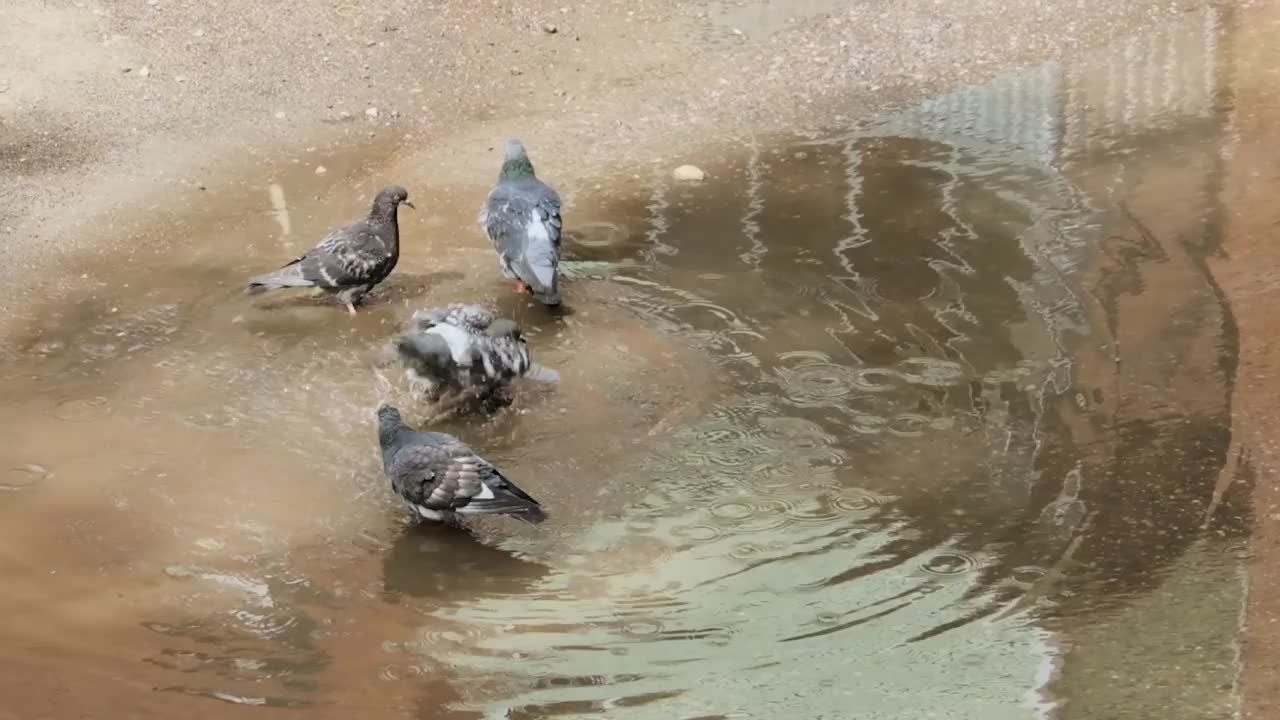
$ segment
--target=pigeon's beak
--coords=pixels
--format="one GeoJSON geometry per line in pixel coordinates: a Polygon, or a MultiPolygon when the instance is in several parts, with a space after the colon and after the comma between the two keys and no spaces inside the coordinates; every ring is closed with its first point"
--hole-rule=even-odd
{"type": "Polygon", "coordinates": [[[402,204],[407,206],[412,209],[416,210],[416,206],[411,202],[407,200],[403,201],[402,200],[402,204]]]}

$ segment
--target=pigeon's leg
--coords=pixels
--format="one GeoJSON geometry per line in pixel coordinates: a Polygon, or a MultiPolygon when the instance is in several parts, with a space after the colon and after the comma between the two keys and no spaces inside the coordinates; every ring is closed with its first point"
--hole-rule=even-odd
{"type": "Polygon", "coordinates": [[[347,289],[339,293],[339,299],[346,307],[350,315],[356,315],[356,306],[361,304],[364,296],[370,290],[366,285],[347,289]]]}
{"type": "Polygon", "coordinates": [[[525,294],[528,288],[522,281],[517,280],[515,290],[517,294],[525,294]]]}

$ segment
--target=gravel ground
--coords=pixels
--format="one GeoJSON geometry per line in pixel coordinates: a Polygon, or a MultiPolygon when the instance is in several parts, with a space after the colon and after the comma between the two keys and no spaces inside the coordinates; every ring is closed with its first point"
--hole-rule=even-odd
{"type": "Polygon", "coordinates": [[[1073,3],[941,2],[691,2],[636,0],[566,4],[546,1],[393,3],[160,0],[8,0],[0,40],[0,281],[12,286],[51,283],[50,263],[101,240],[96,228],[122,209],[156,204],[176,184],[189,186],[237,158],[374,134],[412,147],[444,182],[476,179],[477,162],[489,176],[489,148],[505,135],[520,135],[559,176],[586,177],[613,167],[662,158],[705,140],[774,129],[852,124],[895,104],[1014,65],[1077,52],[1203,4],[1195,0],[1079,0],[1073,3]]]}

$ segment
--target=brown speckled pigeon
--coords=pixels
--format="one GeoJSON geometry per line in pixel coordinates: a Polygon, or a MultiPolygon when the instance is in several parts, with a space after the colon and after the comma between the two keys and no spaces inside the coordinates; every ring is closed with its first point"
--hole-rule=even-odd
{"type": "Polygon", "coordinates": [[[366,294],[390,274],[398,262],[399,250],[398,207],[402,204],[414,208],[404,187],[392,185],[379,192],[367,217],[336,230],[323,239],[315,248],[276,271],[251,279],[245,292],[253,294],[289,287],[315,287],[337,296],[352,315],[356,313],[355,307],[366,294]]]}

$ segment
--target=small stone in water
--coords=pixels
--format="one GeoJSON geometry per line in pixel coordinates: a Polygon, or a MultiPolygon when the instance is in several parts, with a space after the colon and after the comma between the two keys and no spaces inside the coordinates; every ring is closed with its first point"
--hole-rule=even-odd
{"type": "Polygon", "coordinates": [[[370,107],[365,110],[365,115],[370,118],[377,118],[379,115],[379,111],[377,107],[370,107]]]}
{"type": "Polygon", "coordinates": [[[672,174],[674,179],[680,181],[702,181],[705,177],[705,172],[696,166],[692,165],[683,165],[676,168],[672,174]]]}
{"type": "Polygon", "coordinates": [[[556,25],[551,23],[545,23],[542,27],[543,31],[548,34],[555,34],[559,31],[556,25]]]}
{"type": "Polygon", "coordinates": [[[323,175],[327,173],[327,169],[324,165],[320,165],[315,168],[315,174],[319,176],[319,175],[323,175]]]}

